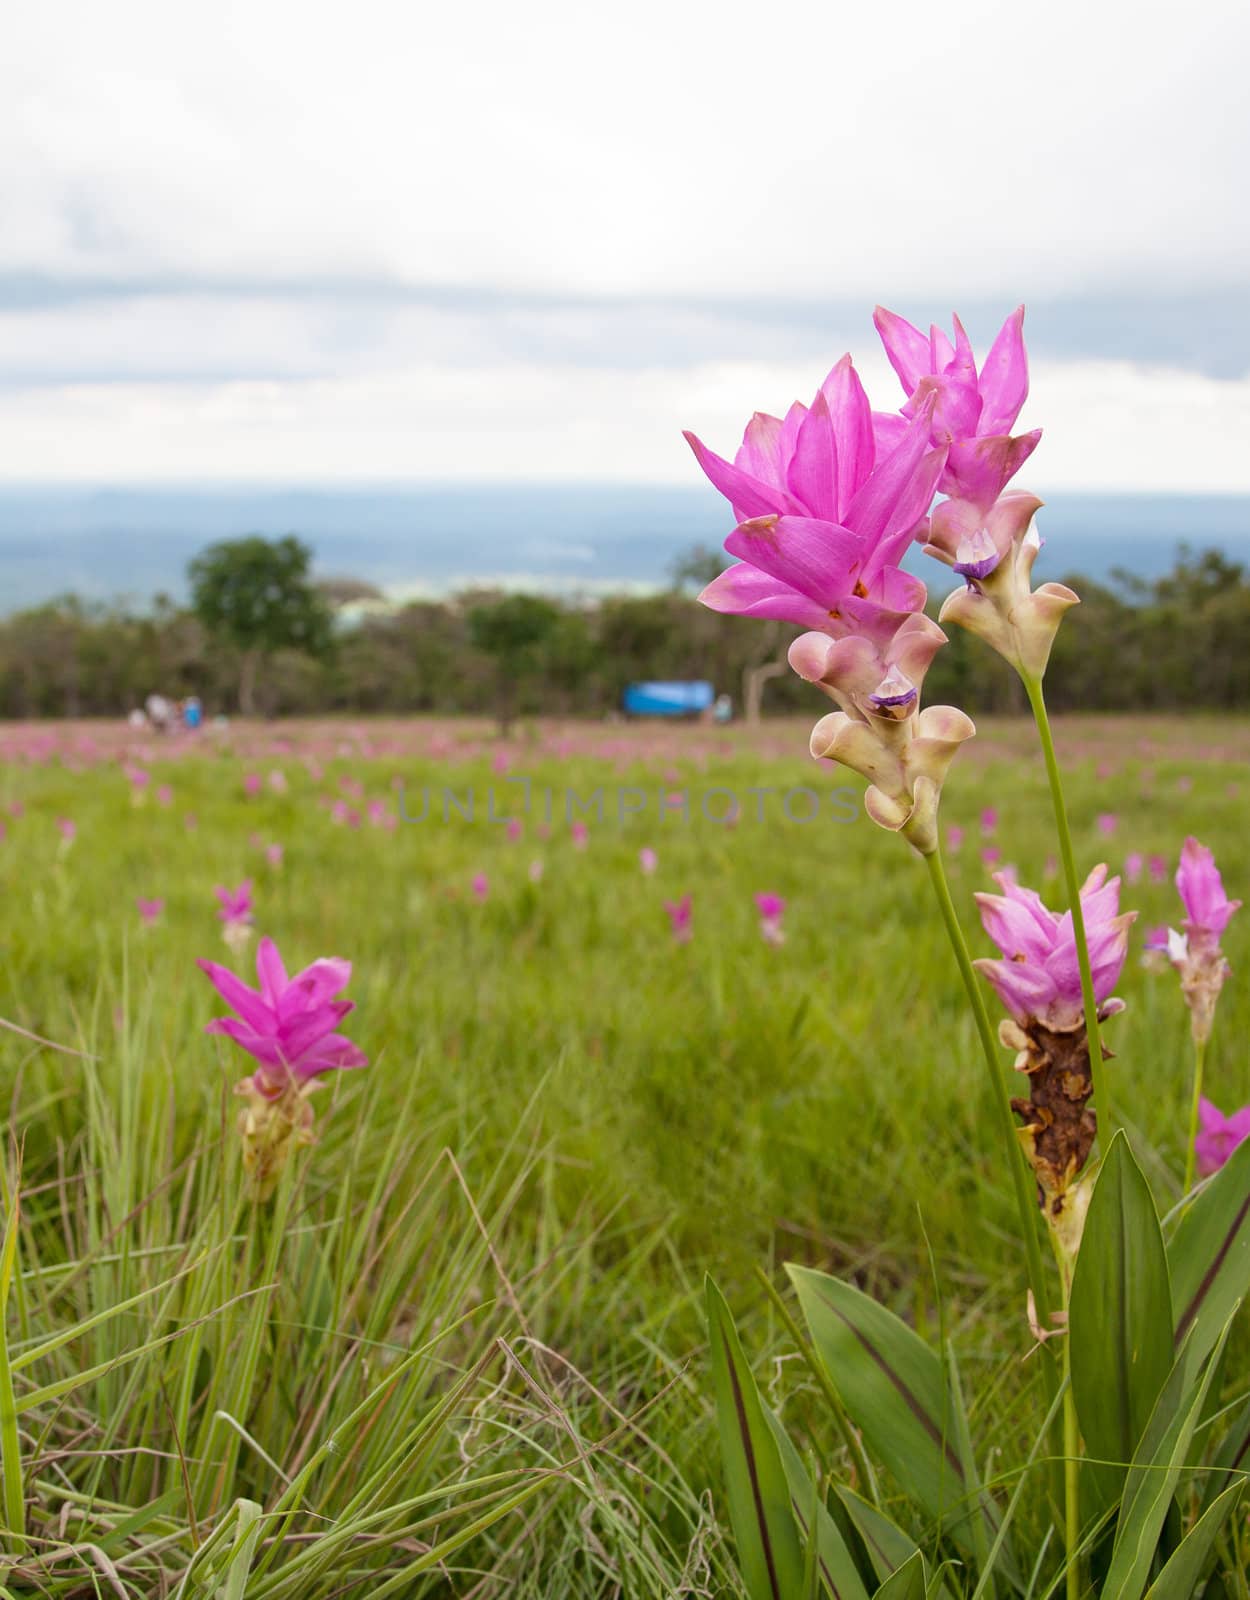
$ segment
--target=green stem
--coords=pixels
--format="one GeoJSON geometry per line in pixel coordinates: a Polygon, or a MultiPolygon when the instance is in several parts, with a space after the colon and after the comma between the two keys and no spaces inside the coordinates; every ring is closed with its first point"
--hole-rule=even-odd
{"type": "Polygon", "coordinates": [[[992,1082],[998,1122],[1015,1195],[1026,1258],[1027,1273],[1039,1324],[1046,1328],[1050,1321],[1049,1291],[1038,1239],[1039,1211],[1031,1192],[1030,1175],[1017,1136],[1012,1113],[1006,1071],[950,890],[938,848],[924,857],[973,1014],[992,1082]]]}
{"type": "MultiPolygon", "coordinates": [[[[1063,1341],[1063,1435],[1064,1523],[1066,1559],[1065,1572],[1067,1600],[1080,1600],[1083,1592],[1081,1567],[1080,1484],[1081,1452],[1079,1427],[1071,1378],[1070,1351],[1070,1335],[1065,1334],[1063,1341]]],[[[1071,1283],[1071,1265],[1064,1258],[1054,1233],[1051,1237],[1059,1267],[1062,1286],[1062,1299],[1065,1318],[1069,1310],[1071,1283]]]]}
{"type": "Polygon", "coordinates": [[[1184,1195],[1188,1196],[1193,1186],[1195,1171],[1196,1143],[1199,1121],[1200,1102],[1202,1097],[1206,1044],[1205,1040],[1195,1041],[1195,1056],[1192,1095],[1185,1160],[1184,1195]]]}
{"type": "Polygon", "coordinates": [[[1098,1121],[1098,1131],[1104,1149],[1117,1124],[1104,1072],[1104,1060],[1080,889],[1060,773],[1040,678],[1031,677],[1021,672],[1021,676],[1033,711],[1045,762],[1075,936],[1091,1071],[1093,1107],[1098,1121]]]}

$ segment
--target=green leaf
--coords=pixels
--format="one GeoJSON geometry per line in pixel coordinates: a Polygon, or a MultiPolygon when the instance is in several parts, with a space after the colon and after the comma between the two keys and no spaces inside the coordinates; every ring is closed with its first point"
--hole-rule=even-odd
{"type": "Polygon", "coordinates": [[[1212,1469],[1206,1474],[1202,1503],[1203,1511],[1233,1482],[1244,1483],[1246,1474],[1250,1469],[1250,1400],[1238,1413],[1221,1442],[1212,1462],[1212,1469]]]}
{"type": "Polygon", "coordinates": [[[791,1503],[791,1493],[778,1448],[752,1374],[744,1358],[727,1305],[710,1277],[706,1285],[711,1364],[730,1518],[737,1542],[740,1568],[750,1600],[798,1600],[803,1592],[804,1560],[791,1503]]]}
{"type": "Polygon", "coordinates": [[[1231,1322],[1231,1315],[1219,1339],[1216,1351],[1197,1385],[1192,1381],[1196,1368],[1188,1340],[1180,1352],[1146,1429],[1125,1482],[1110,1566],[1101,1600],[1140,1600],[1146,1585],[1157,1543],[1177,1484],[1187,1464],[1186,1460],[1231,1322]]]}
{"type": "Polygon", "coordinates": [[[1194,1361],[1201,1361],[1215,1343],[1234,1306],[1250,1291],[1250,1140],[1239,1146],[1220,1171],[1198,1192],[1183,1213],[1167,1247],[1175,1317],[1175,1339],[1177,1347],[1188,1338],[1194,1361]]]}
{"type": "Polygon", "coordinates": [[[1152,1195],[1122,1131],[1117,1133],[1101,1166],[1087,1216],[1071,1293],[1069,1331],[1072,1388],[1090,1467],[1103,1506],[1119,1497],[1126,1473],[1172,1367],[1173,1355],[1171,1296],[1166,1251],[1152,1195]]]}
{"type": "Polygon", "coordinates": [[[871,1449],[932,1518],[966,1550],[978,1555],[996,1527],[996,1509],[979,1487],[964,1415],[948,1384],[939,1357],[902,1321],[853,1287],[827,1275],[792,1265],[789,1270],[816,1348],[845,1407],[871,1449]]]}
{"type": "MultiPolygon", "coordinates": [[[[816,1555],[820,1576],[834,1600],[868,1600],[868,1593],[854,1560],[834,1520],[819,1499],[816,1503],[816,1555]]],[[[793,1514],[804,1539],[809,1542],[812,1499],[812,1480],[798,1451],[775,1414],[766,1409],[765,1415],[775,1440],[789,1489],[793,1514]]]]}
{"type": "Polygon", "coordinates": [[[1221,1493],[1202,1515],[1168,1561],[1147,1594],[1147,1600],[1192,1600],[1218,1536],[1244,1490],[1244,1481],[1239,1481],[1221,1493]]]}
{"type": "Polygon", "coordinates": [[[876,1600],[926,1600],[927,1579],[923,1556],[918,1552],[877,1589],[876,1600]]]}

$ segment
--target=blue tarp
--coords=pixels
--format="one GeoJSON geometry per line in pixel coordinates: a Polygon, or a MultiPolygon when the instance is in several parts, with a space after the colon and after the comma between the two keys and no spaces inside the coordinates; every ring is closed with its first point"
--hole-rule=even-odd
{"type": "Polygon", "coordinates": [[[712,683],[704,681],[666,682],[633,683],[627,686],[624,692],[623,706],[626,713],[639,716],[691,716],[710,710],[716,697],[712,683]]]}

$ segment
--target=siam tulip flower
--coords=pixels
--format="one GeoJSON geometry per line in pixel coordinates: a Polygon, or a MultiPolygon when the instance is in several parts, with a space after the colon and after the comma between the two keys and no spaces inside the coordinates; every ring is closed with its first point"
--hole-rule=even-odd
{"type": "Polygon", "coordinates": [[[289,782],[284,772],[280,769],[275,768],[268,774],[268,786],[271,792],[280,795],[287,794],[289,787],[289,782]]]}
{"type": "MultiPolygon", "coordinates": [[[[1022,1120],[1021,1139],[1034,1171],[1044,1212],[1069,1262],[1078,1247],[1089,1190],[1076,1182],[1087,1160],[1097,1132],[1095,1112],[1088,1105],[1093,1085],[1072,913],[1050,911],[1035,892],[997,875],[1002,894],[976,894],[984,928],[1000,949],[1001,959],[979,959],[974,964],[994,988],[1009,1015],[1000,1025],[999,1040],[1016,1051],[1015,1067],[1029,1078],[1029,1097],[1012,1099],[1012,1108],[1022,1120]]],[[[1108,879],[1106,865],[1098,865],[1080,889],[1099,1020],[1124,1008],[1111,992],[1122,970],[1128,946],[1128,929],[1137,914],[1119,912],[1119,878],[1108,879]]]]}
{"type": "Polygon", "coordinates": [[[996,865],[1002,860],[1002,852],[1000,848],[992,844],[983,848],[980,852],[980,858],[983,865],[990,868],[996,865]]]}
{"type": "Polygon", "coordinates": [[[934,326],[928,336],[901,317],[878,306],[873,320],[886,352],[908,398],[901,415],[874,415],[877,442],[888,444],[900,436],[906,419],[916,416],[932,396],[937,401],[930,413],[930,442],[949,448],[938,491],[988,510],[1040,441],[1040,429],[1013,437],[1009,434],[1028,395],[1028,367],[1022,329],[1024,314],[1023,305],[1005,320],[978,373],[973,349],[958,316],[954,317],[954,342],[934,326]]]}
{"type": "Polygon", "coordinates": [[[1096,826],[1100,834],[1106,837],[1113,837],[1117,831],[1119,820],[1118,815],[1114,813],[1101,813],[1096,820],[1096,826]]]}
{"type": "Polygon", "coordinates": [[[584,850],[588,847],[589,831],[585,822],[578,820],[571,824],[571,836],[574,849],[584,850]]]}
{"type": "Polygon", "coordinates": [[[147,899],[140,897],[136,901],[136,906],[142,923],[145,927],[151,926],[161,919],[165,904],[164,900],[159,898],[147,899]]]}
{"type": "Polygon", "coordinates": [[[947,452],[929,447],[928,431],[936,397],[924,402],[890,451],[877,452],[867,397],[848,355],[834,367],[809,409],[796,403],[783,420],[757,412],[732,463],[712,453],[692,434],[685,435],[709,479],[730,501],[738,524],[724,546],[741,561],[716,577],[699,598],[716,611],[784,620],[837,637],[863,630],[865,619],[882,609],[901,615],[921,610],[925,597],[924,583],[901,572],[897,565],[928,510],[947,452]]]}
{"type": "Polygon", "coordinates": [[[760,918],[760,932],[765,942],[775,947],[785,944],[785,934],[781,924],[786,905],[784,898],[772,893],[756,893],[755,902],[760,918]]]}
{"type": "Polygon", "coordinates": [[[964,840],[964,831],[962,827],[956,825],[952,825],[947,828],[946,840],[947,848],[950,853],[955,854],[961,850],[964,840]]]}
{"type": "Polygon", "coordinates": [[[692,938],[692,896],[688,893],[677,902],[664,902],[664,908],[669,918],[674,941],[678,943],[689,943],[692,938]]]}
{"type": "Polygon", "coordinates": [[[1124,879],[1127,884],[1134,885],[1140,881],[1144,866],[1144,856],[1139,852],[1131,852],[1125,857],[1124,868],[1124,879]]]}
{"type": "Polygon", "coordinates": [[[1210,1037],[1218,996],[1231,971],[1220,944],[1222,933],[1242,902],[1228,899],[1211,851],[1190,835],[1183,846],[1175,881],[1187,913],[1182,933],[1168,928],[1167,955],[1181,978],[1183,994],[1191,1013],[1191,1030],[1195,1044],[1202,1046],[1210,1037]]]}
{"type": "Polygon", "coordinates": [[[264,852],[266,863],[275,870],[282,868],[284,857],[284,847],[278,843],[272,843],[265,847],[264,852]]]}
{"type": "Polygon", "coordinates": [[[951,592],[942,605],[938,622],[952,621],[983,638],[1026,679],[1040,679],[1045,671],[1053,642],[1064,613],[1080,599],[1067,586],[1049,581],[1032,590],[1030,573],[1042,543],[1032,521],[1042,502],[1024,491],[1007,491],[986,511],[966,500],[945,500],[932,513],[925,551],[949,566],[965,580],[965,587],[951,592]]]}
{"type": "Polygon", "coordinates": [[[261,793],[262,787],[262,781],[259,774],[249,773],[244,776],[244,791],[247,796],[253,797],[261,793]]]}
{"type": "Polygon", "coordinates": [[[541,859],[537,858],[531,861],[528,870],[528,875],[529,881],[533,884],[538,884],[542,879],[544,871],[544,864],[541,859]]]}
{"type": "Polygon", "coordinates": [[[652,847],[643,847],[639,853],[639,863],[642,873],[646,876],[652,876],[657,869],[659,860],[657,852],[652,847]]]}
{"type": "Polygon", "coordinates": [[[251,936],[254,913],[252,898],[252,884],[249,878],[232,890],[224,886],[216,886],[214,891],[219,901],[218,918],[224,923],[223,936],[227,944],[236,951],[246,945],[251,936]]]}
{"type": "Polygon", "coordinates": [[[992,837],[998,826],[998,813],[995,807],[987,807],[981,812],[979,822],[982,835],[986,837],[992,837]]]}
{"type": "Polygon", "coordinates": [[[1153,854],[1148,857],[1147,865],[1151,882],[1158,884],[1167,882],[1169,874],[1169,868],[1167,858],[1157,854],[1153,854]]]}
{"type": "Polygon", "coordinates": [[[1250,1138],[1250,1106],[1243,1107],[1226,1117],[1207,1098],[1201,1098],[1199,1105],[1200,1130],[1194,1140],[1198,1172],[1203,1177],[1212,1175],[1224,1165],[1237,1147],[1250,1138]]]}
{"type": "Polygon", "coordinates": [[[523,824],[521,819],[515,817],[508,819],[504,834],[509,842],[519,842],[523,835],[523,824]]]}
{"type": "Polygon", "coordinates": [[[480,902],[485,901],[489,894],[489,878],[484,872],[477,872],[471,880],[471,890],[475,898],[480,902]]]}
{"type": "Polygon", "coordinates": [[[171,807],[173,802],[173,792],[172,787],[168,784],[161,784],[156,791],[156,798],[158,803],[162,808],[167,809],[171,807]]]}
{"type": "Polygon", "coordinates": [[[75,841],[77,834],[77,825],[72,819],[62,817],[57,819],[57,826],[62,838],[62,850],[67,848],[75,841]]]}
{"type": "Polygon", "coordinates": [[[247,1104],[240,1118],[245,1164],[256,1199],[268,1198],[294,1146],[311,1142],[312,1113],[308,1097],[326,1072],[364,1068],[369,1061],[360,1049],[336,1030],[355,1004],[336,998],[351,980],[351,963],[324,957],[289,979],[274,941],[263,937],[257,949],[258,990],[253,990],[228,969],[206,960],[197,962],[236,1016],[211,1020],[204,1031],[233,1038],[257,1063],[255,1071],[235,1086],[247,1104]]]}

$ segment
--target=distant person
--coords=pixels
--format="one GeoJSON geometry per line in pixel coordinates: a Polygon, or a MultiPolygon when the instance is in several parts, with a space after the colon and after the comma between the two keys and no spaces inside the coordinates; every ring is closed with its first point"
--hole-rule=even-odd
{"type": "Polygon", "coordinates": [[[174,713],[174,708],[169,700],[162,695],[154,693],[148,696],[145,705],[147,716],[149,721],[157,733],[163,734],[168,732],[174,713]]]}
{"type": "Polygon", "coordinates": [[[134,707],[128,715],[127,721],[130,728],[136,730],[141,730],[147,726],[148,720],[144,710],[139,707],[134,707]]]}
{"type": "Polygon", "coordinates": [[[712,710],[713,720],[719,724],[727,723],[733,719],[733,703],[731,697],[727,694],[723,693],[717,697],[712,710]]]}
{"type": "Polygon", "coordinates": [[[201,727],[203,718],[202,707],[199,697],[189,696],[184,703],[182,717],[184,727],[189,731],[195,732],[201,727]]]}

